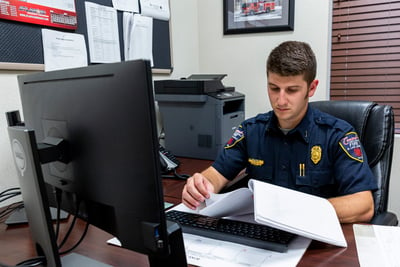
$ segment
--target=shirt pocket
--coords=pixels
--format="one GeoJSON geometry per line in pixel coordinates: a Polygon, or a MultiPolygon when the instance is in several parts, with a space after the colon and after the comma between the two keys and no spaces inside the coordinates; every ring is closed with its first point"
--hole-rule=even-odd
{"type": "Polygon", "coordinates": [[[306,171],[306,175],[302,176],[298,175],[296,177],[296,186],[300,191],[320,196],[325,196],[327,192],[326,192],[328,188],[334,187],[334,179],[332,174],[330,170],[319,169],[313,170],[306,171]]]}

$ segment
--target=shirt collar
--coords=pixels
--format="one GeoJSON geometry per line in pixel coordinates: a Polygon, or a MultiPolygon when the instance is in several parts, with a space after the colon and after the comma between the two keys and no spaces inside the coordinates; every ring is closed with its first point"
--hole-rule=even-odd
{"type": "MultiPolygon", "coordinates": [[[[289,131],[288,135],[297,135],[301,136],[303,140],[307,143],[309,143],[309,140],[310,132],[312,124],[311,124],[313,116],[313,109],[309,105],[305,116],[301,121],[300,124],[290,131],[289,131]]],[[[269,121],[266,126],[266,131],[272,130],[272,131],[281,133],[281,131],[278,126],[278,120],[274,112],[272,111],[271,110],[272,114],[271,118],[269,121]]]]}

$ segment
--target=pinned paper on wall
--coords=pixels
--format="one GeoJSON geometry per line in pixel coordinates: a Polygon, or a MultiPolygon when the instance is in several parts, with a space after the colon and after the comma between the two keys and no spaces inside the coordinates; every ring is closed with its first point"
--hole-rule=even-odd
{"type": "Polygon", "coordinates": [[[46,29],[42,29],[43,53],[44,55],[45,71],[50,71],[71,68],[80,67],[88,66],[86,45],[83,34],[70,33],[53,30],[46,29]]]}
{"type": "Polygon", "coordinates": [[[152,68],[154,66],[153,59],[153,53],[152,49],[153,45],[153,19],[150,17],[143,16],[139,14],[134,14],[125,12],[123,18],[123,28],[125,60],[145,59],[150,60],[152,68]]]}
{"type": "Polygon", "coordinates": [[[157,19],[163,20],[167,20],[168,21],[170,19],[169,2],[168,0],[140,0],[141,12],[142,15],[148,16],[157,19]]]}
{"type": "Polygon", "coordinates": [[[130,12],[139,13],[139,4],[138,0],[112,0],[113,6],[116,9],[122,11],[130,12]]]}
{"type": "Polygon", "coordinates": [[[97,4],[90,2],[85,2],[85,6],[87,27],[90,59],[91,63],[109,63],[122,61],[121,60],[119,38],[119,34],[117,16],[117,12],[114,8],[97,4]]]}

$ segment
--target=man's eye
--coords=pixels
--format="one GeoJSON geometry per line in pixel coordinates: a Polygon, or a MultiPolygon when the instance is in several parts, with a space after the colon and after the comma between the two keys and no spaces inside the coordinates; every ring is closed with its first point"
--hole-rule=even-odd
{"type": "Polygon", "coordinates": [[[278,87],[270,87],[270,90],[276,92],[280,90],[278,87]]]}

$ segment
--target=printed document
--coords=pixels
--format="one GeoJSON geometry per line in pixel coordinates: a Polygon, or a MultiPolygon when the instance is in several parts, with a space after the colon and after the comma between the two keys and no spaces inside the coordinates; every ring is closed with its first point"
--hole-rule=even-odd
{"type": "Polygon", "coordinates": [[[140,0],[141,12],[142,15],[149,16],[156,19],[164,20],[168,21],[170,18],[169,4],[169,0],[140,0]]]}
{"type": "Polygon", "coordinates": [[[254,194],[254,210],[255,220],[259,223],[268,225],[289,232],[330,244],[343,247],[347,247],[347,243],[344,236],[339,220],[333,207],[327,199],[263,182],[255,180],[250,180],[249,185],[254,194]]]}
{"type": "Polygon", "coordinates": [[[107,6],[100,5],[90,2],[85,2],[85,6],[87,27],[90,59],[92,63],[105,63],[120,62],[121,60],[120,52],[119,35],[117,16],[117,10],[107,6]]]}
{"type": "Polygon", "coordinates": [[[88,65],[87,58],[87,53],[85,41],[83,35],[74,33],[70,33],[46,29],[42,29],[42,38],[44,59],[45,67],[45,71],[59,70],[64,69],[70,68],[83,67],[88,65]]]}
{"type": "Polygon", "coordinates": [[[368,225],[354,224],[353,227],[359,261],[361,267],[373,267],[377,266],[384,267],[400,267],[400,227],[394,226],[368,225]]]}
{"type": "Polygon", "coordinates": [[[153,44],[153,19],[150,17],[143,16],[139,14],[133,14],[128,12],[124,12],[123,17],[123,30],[125,54],[125,60],[145,59],[150,60],[152,67],[153,65],[153,54],[152,50],[153,44]]]}

